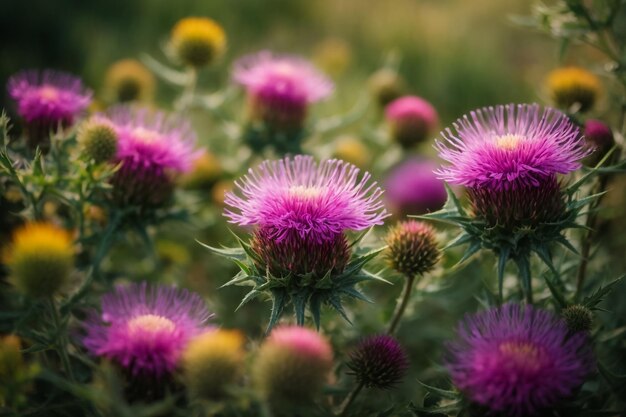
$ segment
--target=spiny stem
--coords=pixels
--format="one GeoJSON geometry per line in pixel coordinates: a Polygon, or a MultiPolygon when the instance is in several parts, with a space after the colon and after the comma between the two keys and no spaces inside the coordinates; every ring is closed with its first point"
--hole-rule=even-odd
{"type": "Polygon", "coordinates": [[[360,384],[356,386],[354,390],[350,393],[346,399],[345,399],[340,408],[339,414],[336,415],[339,417],[344,417],[347,413],[348,410],[355,400],[363,388],[365,384],[361,383],[360,384]]]}
{"type": "Polygon", "coordinates": [[[55,343],[57,352],[61,360],[64,369],[68,377],[72,381],[74,381],[74,377],[67,349],[68,342],[65,334],[65,330],[63,325],[53,297],[49,297],[48,303],[52,314],[56,334],[55,337],[55,343]]]}
{"type": "Polygon", "coordinates": [[[412,275],[405,278],[404,286],[397,305],[393,315],[387,333],[392,336],[395,333],[410,299],[414,284],[416,276],[412,275]]]}

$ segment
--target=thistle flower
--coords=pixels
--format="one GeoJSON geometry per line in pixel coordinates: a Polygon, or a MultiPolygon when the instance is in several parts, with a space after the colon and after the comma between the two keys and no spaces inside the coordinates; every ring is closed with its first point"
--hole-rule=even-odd
{"type": "Polygon", "coordinates": [[[114,63],[108,68],[105,78],[105,94],[109,102],[120,103],[135,101],[149,101],[153,97],[156,83],[153,75],[145,66],[138,61],[133,59],[123,59],[114,63]]]}
{"type": "Polygon", "coordinates": [[[401,382],[407,372],[409,365],[408,355],[397,340],[393,336],[387,335],[379,335],[375,336],[371,336],[361,341],[354,351],[350,355],[350,360],[347,365],[355,376],[358,382],[366,387],[373,387],[381,389],[389,389],[401,382]]]}
{"type": "Polygon", "coordinates": [[[404,79],[394,70],[386,68],[384,68],[375,72],[368,80],[368,87],[371,94],[379,105],[383,108],[387,106],[391,102],[401,96],[406,88],[404,79]]]}
{"type": "Polygon", "coordinates": [[[183,379],[190,392],[191,396],[195,398],[215,399],[223,395],[228,386],[234,384],[239,376],[243,367],[245,353],[243,349],[244,337],[240,332],[232,330],[223,330],[219,329],[202,334],[191,341],[183,353],[182,360],[183,379]]]}
{"type": "Polygon", "coordinates": [[[54,295],[68,283],[74,260],[74,252],[71,235],[66,231],[50,223],[29,223],[16,230],[8,251],[7,264],[10,270],[10,280],[18,290],[34,298],[50,296],[54,295]]]}
{"type": "Polygon", "coordinates": [[[437,176],[450,183],[478,188],[487,187],[507,190],[521,186],[538,186],[544,179],[559,174],[566,174],[581,167],[580,161],[588,152],[578,129],[565,114],[551,108],[541,109],[538,105],[510,104],[476,110],[456,121],[453,125],[456,132],[448,129],[441,133],[445,142],[437,142],[436,147],[439,151],[439,156],[450,164],[437,171],[437,176]]]}
{"type": "Polygon", "coordinates": [[[197,155],[194,149],[195,135],[188,121],[179,117],[156,111],[145,109],[133,109],[126,107],[117,107],[108,113],[107,117],[114,127],[118,136],[118,148],[114,160],[122,165],[112,178],[115,200],[122,205],[133,205],[149,207],[162,205],[169,197],[174,186],[174,177],[190,170],[192,161],[197,155]]]}
{"type": "Polygon", "coordinates": [[[385,239],[388,246],[384,253],[388,263],[394,270],[408,277],[412,277],[424,274],[431,271],[440,259],[441,255],[440,251],[437,246],[437,242],[434,229],[425,223],[410,220],[408,221],[400,222],[389,229],[385,239]]]}
{"type": "Polygon", "coordinates": [[[584,138],[586,143],[589,148],[593,149],[593,152],[583,160],[583,163],[588,166],[596,166],[612,148],[615,144],[615,142],[612,130],[602,121],[593,119],[589,119],[585,122],[584,129],[584,138]]]}
{"type": "Polygon", "coordinates": [[[209,65],[222,55],[226,47],[226,36],[222,27],[217,23],[211,19],[203,17],[190,17],[179,20],[172,30],[170,41],[170,46],[176,58],[186,65],[194,67],[201,67],[209,65]]]}
{"type": "Polygon", "coordinates": [[[94,355],[110,359],[135,376],[158,377],[169,375],[179,365],[181,355],[191,339],[208,330],[204,323],[211,317],[201,296],[183,289],[166,286],[153,286],[144,282],[125,286],[118,285],[112,292],[103,295],[101,302],[101,312],[92,314],[85,327],[86,335],[83,340],[85,347],[94,355]]]}
{"type": "Polygon", "coordinates": [[[258,53],[241,58],[235,63],[233,71],[233,80],[244,87],[247,91],[250,109],[250,117],[252,122],[262,122],[268,127],[278,130],[297,130],[301,128],[306,116],[309,105],[329,96],[333,90],[333,83],[303,58],[287,55],[276,55],[266,50],[258,53]]]}
{"type": "Polygon", "coordinates": [[[283,326],[273,330],[261,347],[254,363],[253,376],[256,385],[264,399],[269,403],[270,407],[282,412],[308,404],[320,394],[321,390],[328,379],[333,363],[333,356],[331,347],[327,341],[316,332],[304,328],[283,326]]]}
{"type": "Polygon", "coordinates": [[[549,74],[547,81],[548,90],[552,99],[556,106],[565,110],[571,110],[576,107],[579,111],[584,112],[592,108],[601,92],[601,84],[598,78],[593,74],[583,68],[570,66],[556,69],[549,74]]]}
{"type": "Polygon", "coordinates": [[[446,201],[446,192],[444,184],[433,172],[437,167],[432,161],[414,158],[410,158],[393,167],[387,175],[384,185],[386,193],[385,198],[387,205],[396,216],[401,217],[412,214],[422,214],[442,208],[446,201]]]}
{"type": "Polygon", "coordinates": [[[350,164],[337,160],[327,160],[318,164],[311,156],[298,155],[275,161],[265,161],[256,170],[252,170],[236,184],[238,194],[228,193],[225,202],[230,208],[224,211],[230,222],[243,226],[255,225],[265,229],[270,237],[277,242],[297,238],[302,239],[306,238],[319,243],[335,239],[336,235],[348,230],[363,230],[382,223],[387,214],[380,200],[382,191],[374,182],[370,182],[371,175],[366,172],[359,179],[359,169],[350,164]]]}
{"type": "Polygon", "coordinates": [[[333,155],[333,157],[348,162],[360,168],[367,167],[372,158],[372,154],[368,148],[359,138],[351,136],[343,136],[337,139],[333,155]]]}
{"type": "Polygon", "coordinates": [[[72,125],[75,121],[85,110],[91,102],[92,92],[84,86],[80,79],[70,74],[58,71],[48,70],[41,72],[34,70],[21,72],[11,77],[7,84],[8,93],[17,103],[19,115],[23,118],[27,125],[28,135],[28,144],[33,147],[40,146],[47,146],[46,141],[51,130],[55,129],[59,126],[67,127],[72,125]]]}
{"type": "Polygon", "coordinates": [[[385,116],[391,132],[391,136],[393,140],[406,149],[413,147],[428,138],[435,128],[438,122],[438,116],[434,107],[427,101],[419,97],[413,96],[404,96],[394,100],[387,105],[385,109],[385,116]]]}
{"type": "Polygon", "coordinates": [[[516,417],[535,415],[544,408],[550,407],[574,395],[593,369],[593,357],[589,341],[583,332],[570,334],[565,323],[551,312],[530,306],[508,304],[467,317],[458,329],[458,339],[448,346],[449,354],[447,366],[454,384],[473,402],[481,405],[494,412],[516,417]]]}
{"type": "Polygon", "coordinates": [[[97,163],[100,163],[112,160],[117,151],[117,133],[114,127],[107,119],[97,116],[95,116],[81,125],[77,135],[77,139],[82,149],[83,154],[97,163]]]}
{"type": "Polygon", "coordinates": [[[570,305],[562,311],[562,316],[568,328],[572,332],[588,332],[592,329],[594,317],[592,311],[588,308],[582,305],[570,305]]]}

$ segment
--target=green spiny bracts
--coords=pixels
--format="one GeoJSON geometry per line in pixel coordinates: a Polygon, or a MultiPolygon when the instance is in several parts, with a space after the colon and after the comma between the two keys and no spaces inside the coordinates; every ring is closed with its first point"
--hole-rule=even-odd
{"type": "Polygon", "coordinates": [[[413,276],[422,275],[432,270],[439,260],[441,255],[437,246],[437,242],[434,230],[432,227],[424,223],[412,220],[401,222],[389,229],[385,240],[388,246],[384,253],[386,259],[389,265],[396,271],[406,276],[413,276]]]}

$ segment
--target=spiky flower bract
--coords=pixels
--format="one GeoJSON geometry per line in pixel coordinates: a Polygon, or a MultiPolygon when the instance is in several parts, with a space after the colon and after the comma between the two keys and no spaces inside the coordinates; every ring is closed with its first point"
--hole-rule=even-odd
{"type": "Polygon", "coordinates": [[[84,86],[79,78],[65,72],[50,70],[41,71],[31,70],[21,72],[13,76],[8,80],[7,87],[10,96],[16,101],[18,113],[27,124],[28,142],[30,146],[47,146],[46,141],[50,132],[60,126],[65,127],[71,126],[90,104],[92,97],[92,92],[84,86]]]}
{"type": "Polygon", "coordinates": [[[615,144],[615,141],[613,133],[610,127],[602,121],[594,119],[589,119],[585,121],[584,128],[584,138],[586,143],[589,148],[593,149],[593,153],[584,159],[583,163],[588,166],[594,166],[601,161],[608,152],[612,149],[615,144]]]}
{"type": "Polygon", "coordinates": [[[400,218],[409,215],[417,215],[441,209],[446,201],[446,191],[443,181],[437,178],[433,172],[437,167],[432,161],[415,158],[410,158],[393,167],[388,174],[384,182],[385,192],[385,200],[391,211],[400,218]]]}
{"type": "Polygon", "coordinates": [[[561,314],[568,328],[573,332],[589,332],[593,326],[594,317],[593,313],[589,308],[579,304],[575,304],[567,307],[562,310],[561,314]]]}
{"type": "Polygon", "coordinates": [[[434,107],[428,102],[422,98],[415,96],[404,96],[394,100],[387,105],[385,109],[385,117],[389,126],[391,134],[391,138],[405,149],[411,148],[424,141],[432,133],[438,122],[438,116],[434,107]]]}
{"type": "Polygon", "coordinates": [[[381,389],[389,389],[400,383],[407,373],[409,365],[408,355],[397,340],[393,336],[387,335],[376,335],[363,339],[350,355],[350,359],[347,365],[355,376],[359,384],[363,384],[366,387],[373,387],[381,389]]]}
{"type": "Polygon", "coordinates": [[[125,285],[119,285],[111,292],[102,296],[100,312],[92,314],[85,326],[86,334],[82,342],[93,355],[108,358],[135,376],[159,377],[171,374],[179,364],[182,353],[191,339],[208,330],[206,323],[210,315],[202,298],[197,294],[170,286],[150,284],[144,282],[125,285]]]}
{"type": "Polygon", "coordinates": [[[57,293],[68,283],[74,260],[74,251],[71,235],[66,231],[50,223],[29,223],[16,230],[8,250],[7,262],[10,272],[10,280],[19,291],[35,298],[51,296],[57,293]]]}
{"type": "Polygon", "coordinates": [[[224,53],[226,46],[226,36],[224,30],[218,23],[211,19],[204,17],[190,17],[179,20],[172,30],[170,42],[170,46],[175,57],[184,64],[194,67],[203,67],[210,64],[224,53]]]}
{"type": "Polygon", "coordinates": [[[306,117],[309,105],[327,97],[333,92],[333,82],[316,69],[310,62],[298,56],[280,55],[267,51],[262,51],[239,59],[234,65],[233,74],[233,80],[244,87],[247,91],[250,109],[250,119],[254,122],[263,122],[268,128],[282,131],[300,129],[306,117]]]}
{"type": "Polygon", "coordinates": [[[118,140],[117,133],[113,125],[105,118],[95,116],[83,123],[80,127],[77,134],[77,140],[82,150],[83,154],[97,163],[100,163],[112,160],[117,152],[117,144],[118,140]]]}
{"type": "Polygon", "coordinates": [[[253,379],[261,395],[274,411],[281,415],[293,415],[287,413],[310,404],[320,394],[323,387],[328,380],[333,363],[333,356],[330,344],[323,337],[313,330],[292,326],[284,326],[275,328],[260,348],[253,366],[253,379]]]}
{"type": "Polygon", "coordinates": [[[134,101],[148,101],[152,99],[154,93],[156,81],[151,72],[142,64],[138,61],[133,59],[123,59],[112,64],[108,69],[105,78],[105,96],[109,102],[118,103],[122,103],[134,101]]]}
{"type": "Polygon", "coordinates": [[[577,111],[584,112],[592,108],[599,96],[602,90],[600,80],[594,74],[583,68],[571,66],[555,69],[549,75],[547,81],[547,86],[552,100],[556,106],[567,111],[577,111]]]}
{"type": "Polygon", "coordinates": [[[515,417],[536,415],[540,411],[572,397],[592,371],[594,362],[590,342],[583,332],[571,334],[564,322],[549,311],[527,305],[507,304],[469,316],[459,325],[457,339],[448,346],[447,366],[454,384],[473,402],[481,405],[493,412],[515,417]]]}
{"type": "Polygon", "coordinates": [[[193,339],[184,351],[182,358],[182,370],[183,378],[192,398],[216,399],[222,397],[230,386],[236,382],[242,371],[245,353],[243,349],[244,337],[239,331],[218,329],[200,335],[193,339]]]}
{"type": "Polygon", "coordinates": [[[112,179],[114,197],[118,204],[150,207],[162,205],[169,197],[174,186],[174,177],[190,170],[196,154],[194,150],[195,136],[190,124],[186,119],[159,111],[155,111],[144,108],[132,108],[123,106],[114,108],[106,114],[107,119],[111,122],[118,136],[118,146],[114,161],[121,165],[112,179]]]}
{"type": "Polygon", "coordinates": [[[398,223],[390,228],[385,238],[387,245],[384,254],[390,266],[396,271],[407,277],[419,276],[431,271],[440,259],[441,255],[440,251],[437,246],[437,241],[434,229],[427,224],[413,220],[398,223]]]}

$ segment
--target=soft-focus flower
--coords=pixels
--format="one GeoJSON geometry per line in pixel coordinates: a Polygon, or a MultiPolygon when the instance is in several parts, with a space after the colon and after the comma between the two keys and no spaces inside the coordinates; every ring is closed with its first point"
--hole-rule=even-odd
{"type": "Polygon", "coordinates": [[[270,237],[279,242],[290,237],[306,238],[318,242],[333,240],[337,235],[347,230],[363,230],[382,223],[387,214],[380,199],[382,191],[371,179],[371,175],[366,172],[360,176],[358,168],[339,160],[327,160],[317,164],[312,156],[297,155],[276,161],[265,161],[256,170],[252,170],[237,183],[237,193],[229,193],[225,201],[229,208],[224,212],[230,221],[243,226],[256,225],[266,230],[270,237]]]}
{"type": "Polygon", "coordinates": [[[356,348],[350,355],[350,359],[347,365],[355,376],[358,382],[366,387],[373,387],[381,389],[389,389],[401,382],[407,372],[409,364],[408,355],[397,340],[393,336],[387,335],[377,335],[366,338],[360,342],[356,348]]]}
{"type": "Polygon", "coordinates": [[[436,144],[440,157],[451,164],[436,171],[440,178],[452,183],[472,187],[488,187],[496,189],[508,189],[524,186],[537,186],[547,178],[559,174],[566,174],[581,167],[580,161],[588,152],[578,129],[565,114],[552,108],[541,109],[538,105],[510,104],[476,110],[453,123],[455,132],[447,128],[441,135],[445,141],[436,144]]]}
{"type": "Polygon", "coordinates": [[[243,350],[244,336],[238,331],[220,329],[205,333],[193,339],[183,353],[182,362],[183,379],[192,397],[197,398],[215,399],[223,395],[226,389],[236,381],[240,374],[244,364],[245,351],[243,350]]]}
{"type": "Polygon", "coordinates": [[[223,29],[218,23],[211,19],[203,17],[189,17],[179,20],[172,30],[170,41],[170,46],[176,58],[186,65],[197,67],[202,67],[211,64],[217,58],[222,55],[226,47],[226,36],[223,29]]]}
{"type": "Polygon", "coordinates": [[[34,146],[41,145],[50,132],[60,126],[66,127],[71,126],[90,104],[92,97],[92,92],[84,86],[80,79],[68,73],[50,70],[41,71],[31,70],[21,72],[13,76],[8,80],[7,87],[10,96],[16,101],[19,115],[24,119],[27,125],[29,145],[34,146]]]}
{"type": "Polygon", "coordinates": [[[84,155],[98,163],[109,161],[116,155],[118,138],[114,126],[105,118],[99,116],[95,116],[82,124],[79,129],[77,135],[77,140],[84,155]]]}
{"type": "Polygon", "coordinates": [[[74,260],[74,252],[71,235],[66,231],[50,223],[28,223],[15,231],[8,253],[7,261],[10,271],[11,282],[15,285],[18,290],[32,297],[41,297],[54,295],[68,283],[74,260]]]}
{"type": "Polygon", "coordinates": [[[250,116],[253,121],[263,122],[269,127],[280,130],[297,129],[301,127],[306,117],[308,105],[328,97],[333,91],[333,82],[320,72],[308,61],[297,56],[283,55],[276,55],[267,50],[241,58],[235,63],[233,71],[233,80],[244,87],[247,91],[250,108],[250,116]]]}
{"type": "Polygon", "coordinates": [[[315,46],[313,57],[314,62],[322,69],[329,74],[333,76],[338,76],[344,73],[351,63],[352,57],[352,51],[349,43],[342,39],[338,38],[326,38],[315,46]]]}
{"type": "Polygon", "coordinates": [[[378,104],[383,108],[387,106],[391,102],[401,96],[404,92],[406,88],[404,79],[394,70],[386,68],[384,68],[375,72],[368,80],[368,87],[372,95],[378,104]]]}
{"type": "Polygon", "coordinates": [[[145,66],[135,59],[123,59],[112,64],[108,69],[105,78],[105,94],[109,102],[116,102],[120,103],[134,101],[149,101],[153,97],[156,83],[153,75],[145,66]]]}
{"type": "Polygon", "coordinates": [[[392,212],[400,217],[412,214],[422,214],[442,208],[446,201],[447,195],[443,181],[437,178],[433,171],[438,167],[431,161],[415,158],[411,158],[392,168],[384,182],[386,202],[392,212]]]}
{"type": "Polygon", "coordinates": [[[183,187],[189,189],[194,189],[211,188],[219,179],[222,174],[222,165],[218,157],[214,154],[207,151],[203,151],[194,160],[191,170],[180,178],[180,182],[183,187]]]}
{"type": "Polygon", "coordinates": [[[449,346],[449,356],[447,366],[454,384],[473,402],[481,405],[492,411],[514,417],[534,415],[543,408],[549,407],[573,395],[593,369],[593,357],[589,340],[584,332],[571,334],[564,321],[548,311],[530,306],[508,304],[502,307],[495,308],[467,317],[458,329],[458,339],[449,346]]]}
{"type": "Polygon", "coordinates": [[[101,302],[101,312],[92,314],[85,327],[86,335],[83,340],[84,345],[92,354],[110,359],[136,376],[159,377],[171,373],[179,364],[182,353],[191,339],[208,330],[205,323],[210,317],[204,301],[199,295],[186,290],[168,286],[153,286],[144,282],[125,286],[119,285],[111,292],[103,296],[101,302]]]}
{"type": "Polygon", "coordinates": [[[333,157],[350,163],[360,168],[365,168],[370,162],[372,158],[371,150],[357,137],[349,136],[343,136],[338,138],[337,137],[335,148],[333,153],[333,157]]]}
{"type": "Polygon", "coordinates": [[[576,304],[577,305],[572,305],[562,310],[561,314],[569,330],[573,332],[589,332],[592,328],[594,319],[593,312],[588,308],[582,305],[576,304]]]}
{"type": "Polygon", "coordinates": [[[593,149],[593,153],[583,160],[584,165],[594,166],[601,161],[604,156],[612,149],[615,144],[613,133],[610,127],[602,121],[593,119],[589,119],[585,122],[584,129],[584,137],[588,147],[593,149]]]}
{"type": "Polygon", "coordinates": [[[550,73],[547,80],[547,84],[551,98],[556,106],[565,110],[572,110],[574,106],[579,106],[578,110],[583,112],[592,108],[602,90],[600,80],[592,73],[583,68],[570,66],[556,69],[550,73]]]}
{"type": "Polygon", "coordinates": [[[385,116],[390,129],[392,139],[404,148],[411,148],[427,139],[437,126],[438,122],[438,116],[434,107],[428,101],[416,96],[404,96],[394,100],[387,105],[385,109],[385,116]]]}
{"type": "Polygon", "coordinates": [[[159,206],[169,198],[174,185],[174,177],[190,170],[197,154],[194,150],[195,135],[188,121],[180,117],[146,109],[133,109],[126,107],[118,107],[109,112],[106,116],[115,128],[118,136],[118,147],[114,161],[122,164],[112,179],[115,197],[118,203],[142,206],[159,206]]]}
{"type": "Polygon", "coordinates": [[[397,223],[389,229],[385,239],[388,246],[384,253],[387,261],[394,270],[408,277],[412,277],[426,273],[432,270],[442,256],[437,246],[437,241],[434,229],[428,224],[412,220],[397,223]]]}
{"type": "Polygon", "coordinates": [[[291,408],[304,406],[320,394],[322,388],[327,381],[333,364],[333,356],[330,344],[320,334],[307,328],[282,326],[273,330],[261,347],[254,363],[253,374],[256,385],[264,399],[269,403],[272,408],[284,411],[291,408]]]}

